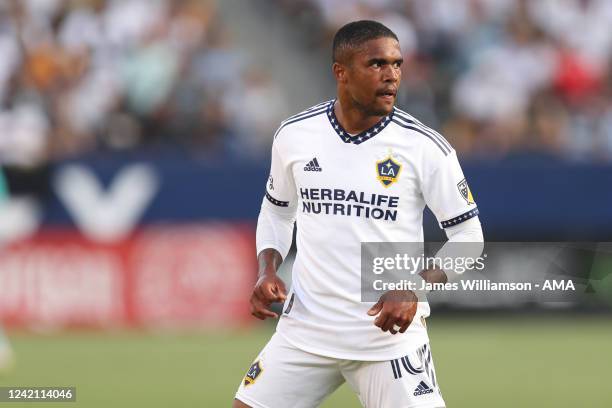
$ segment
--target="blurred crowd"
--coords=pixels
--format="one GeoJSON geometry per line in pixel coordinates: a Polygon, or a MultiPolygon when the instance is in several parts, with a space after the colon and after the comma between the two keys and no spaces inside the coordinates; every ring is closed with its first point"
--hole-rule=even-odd
{"type": "Polygon", "coordinates": [[[578,161],[612,161],[612,0],[277,0],[293,18],[299,19],[313,31],[323,33],[312,45],[327,49],[334,32],[349,20],[372,19],[383,22],[398,34],[406,62],[399,105],[433,127],[439,128],[464,156],[501,157],[528,152],[538,155],[562,157],[578,161]]]}
{"type": "Polygon", "coordinates": [[[209,0],[4,0],[0,5],[0,165],[31,167],[100,150],[173,149],[208,156],[231,153],[241,156],[256,157],[269,149],[269,136],[285,113],[282,95],[264,70],[255,68],[232,42],[232,34],[219,15],[217,1],[209,0]]]}
{"type": "MultiPolygon", "coordinates": [[[[180,150],[202,157],[235,157],[259,160],[269,153],[270,136],[280,121],[294,110],[271,72],[258,67],[233,40],[231,22],[222,20],[218,0],[7,0],[0,2],[0,163],[9,166],[32,166],[103,150],[180,150]]],[[[405,57],[404,77],[398,105],[442,132],[464,156],[496,158],[526,152],[561,157],[579,161],[612,161],[612,0],[266,0],[286,9],[286,17],[302,23],[294,26],[309,35],[298,47],[318,47],[329,56],[332,33],[349,20],[368,18],[382,21],[398,34],[405,57]]]]}

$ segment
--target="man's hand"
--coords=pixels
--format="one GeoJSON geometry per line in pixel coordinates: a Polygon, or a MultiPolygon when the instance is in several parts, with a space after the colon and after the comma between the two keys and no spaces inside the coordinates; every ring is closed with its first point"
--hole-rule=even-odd
{"type": "Polygon", "coordinates": [[[286,298],[286,289],[283,281],[276,274],[278,267],[282,262],[282,258],[279,252],[271,248],[265,249],[258,255],[259,269],[259,277],[256,283],[250,300],[251,308],[251,314],[259,319],[264,320],[269,317],[273,318],[277,318],[278,314],[269,310],[269,306],[275,302],[284,302],[286,298]]]}
{"type": "Polygon", "coordinates": [[[382,295],[376,304],[369,309],[368,315],[373,316],[378,315],[374,322],[375,325],[385,332],[388,331],[394,335],[399,332],[404,333],[410,325],[417,311],[418,299],[416,295],[411,291],[401,291],[396,290],[389,291],[382,295]],[[399,330],[394,330],[394,325],[400,326],[399,330]]]}
{"type": "Polygon", "coordinates": [[[261,320],[264,320],[269,317],[274,318],[278,318],[278,314],[273,312],[269,308],[270,304],[274,302],[284,302],[286,298],[286,290],[284,282],[275,274],[272,274],[260,276],[255,286],[250,300],[251,308],[251,314],[261,320]]]}

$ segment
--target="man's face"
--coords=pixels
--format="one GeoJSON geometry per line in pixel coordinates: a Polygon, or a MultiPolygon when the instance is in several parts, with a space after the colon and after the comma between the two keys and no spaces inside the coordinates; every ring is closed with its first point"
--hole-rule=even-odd
{"type": "Polygon", "coordinates": [[[401,79],[401,65],[403,61],[398,40],[384,37],[368,41],[360,48],[354,52],[346,68],[344,84],[347,92],[355,106],[370,116],[384,116],[391,112],[396,100],[397,92],[401,79]]]}

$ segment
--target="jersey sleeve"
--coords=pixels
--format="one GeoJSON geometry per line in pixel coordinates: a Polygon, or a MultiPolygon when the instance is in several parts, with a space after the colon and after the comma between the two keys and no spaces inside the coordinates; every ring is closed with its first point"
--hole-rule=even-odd
{"type": "Polygon", "coordinates": [[[296,188],[292,172],[290,167],[285,165],[283,158],[283,150],[277,138],[272,147],[271,164],[270,173],[266,184],[265,199],[271,204],[280,209],[287,208],[295,208],[297,199],[296,188]]]}
{"type": "Polygon", "coordinates": [[[271,168],[258,220],[256,238],[257,255],[266,248],[276,249],[285,260],[291,246],[295,219],[295,211],[297,207],[297,194],[291,168],[285,165],[281,149],[275,139],[272,149],[271,168]]]}
{"type": "Polygon", "coordinates": [[[479,212],[472,194],[459,163],[456,152],[453,150],[446,155],[435,154],[435,160],[429,160],[429,165],[424,166],[425,170],[422,182],[422,190],[425,201],[436,217],[441,228],[449,228],[460,224],[470,219],[478,216],[479,212]]]}

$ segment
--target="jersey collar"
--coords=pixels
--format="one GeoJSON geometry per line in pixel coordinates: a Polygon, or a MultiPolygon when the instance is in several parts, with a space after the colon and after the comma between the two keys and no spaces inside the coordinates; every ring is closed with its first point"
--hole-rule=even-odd
{"type": "Polygon", "coordinates": [[[332,127],[344,143],[354,144],[358,145],[372,138],[382,131],[391,121],[395,112],[395,106],[390,114],[384,117],[372,127],[354,136],[352,136],[342,127],[337,118],[334,111],[334,107],[336,100],[334,99],[327,109],[327,117],[332,127]]]}

